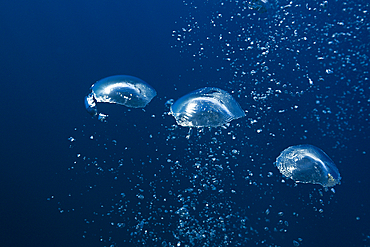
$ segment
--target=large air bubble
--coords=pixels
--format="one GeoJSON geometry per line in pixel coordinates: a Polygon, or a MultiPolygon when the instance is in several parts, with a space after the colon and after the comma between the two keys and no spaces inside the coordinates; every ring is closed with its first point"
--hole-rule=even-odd
{"type": "Polygon", "coordinates": [[[97,103],[110,103],[122,105],[132,108],[144,108],[157,94],[155,90],[148,84],[144,81],[136,77],[125,75],[117,75],[104,78],[98,81],[90,87],[91,92],[85,97],[85,105],[86,109],[92,116],[96,116],[100,120],[104,122],[108,115],[99,112],[97,108],[97,103]]]}
{"type": "Polygon", "coordinates": [[[293,180],[298,183],[306,183],[319,184],[325,187],[332,187],[339,183],[341,178],[338,170],[336,166],[332,160],[320,149],[314,146],[310,145],[298,145],[286,148],[278,157],[276,161],[276,165],[279,170],[284,176],[289,178],[293,180]]]}
{"type": "Polygon", "coordinates": [[[178,99],[171,107],[171,114],[175,117],[177,124],[186,127],[216,127],[221,126],[231,121],[245,116],[244,112],[240,106],[230,94],[225,91],[218,88],[210,87],[206,87],[194,91],[178,99]]]}

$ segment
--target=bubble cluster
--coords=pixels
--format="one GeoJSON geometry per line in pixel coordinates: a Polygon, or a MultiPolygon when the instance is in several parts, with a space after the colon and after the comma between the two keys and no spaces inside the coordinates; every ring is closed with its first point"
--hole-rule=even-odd
{"type": "MultiPolygon", "coordinates": [[[[281,150],[297,143],[325,144],[340,169],[349,165],[340,162],[342,157],[353,160],[354,154],[349,152],[349,141],[362,135],[369,130],[370,89],[368,85],[369,77],[369,4],[352,1],[319,1],[315,2],[289,1],[185,1],[184,5],[189,11],[178,22],[178,28],[173,31],[172,48],[178,50],[181,56],[192,59],[187,71],[192,78],[205,74],[210,76],[205,84],[211,87],[220,87],[231,93],[247,114],[237,121],[232,121],[215,128],[182,128],[174,123],[172,116],[158,108],[138,121],[130,118],[123,122],[99,126],[89,122],[75,130],[68,138],[73,158],[69,170],[71,177],[65,186],[74,189],[68,194],[53,197],[52,201],[57,201],[60,212],[82,212],[87,227],[80,234],[87,238],[95,238],[105,246],[274,246],[314,246],[318,244],[307,229],[330,226],[336,220],[346,216],[336,210],[337,199],[335,190],[311,184],[296,184],[294,180],[283,177],[273,165],[281,150]]],[[[330,168],[324,175],[329,179],[318,183],[330,188],[330,174],[336,183],[341,178],[330,168]]],[[[355,218],[362,219],[365,214],[357,213],[355,218]]],[[[340,238],[329,239],[339,245],[340,238]]],[[[369,233],[364,233],[364,238],[369,239],[369,233]]],[[[174,103],[169,100],[165,103],[169,106],[174,103]]],[[[358,170],[358,164],[349,164],[358,170]]]]}

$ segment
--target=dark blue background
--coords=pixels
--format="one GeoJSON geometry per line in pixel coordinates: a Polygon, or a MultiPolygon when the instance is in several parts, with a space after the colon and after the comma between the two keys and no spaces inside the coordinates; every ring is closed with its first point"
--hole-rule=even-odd
{"type": "Polygon", "coordinates": [[[91,84],[107,75],[120,74],[136,75],[156,87],[165,87],[171,90],[173,83],[178,77],[178,73],[184,69],[180,63],[176,52],[170,49],[169,41],[172,32],[174,21],[181,12],[182,3],[174,1],[3,1],[0,5],[0,42],[2,90],[0,90],[2,122],[1,127],[2,170],[1,175],[1,246],[94,246],[85,242],[81,236],[82,222],[76,222],[72,217],[61,215],[53,205],[46,203],[46,199],[64,188],[63,181],[55,181],[55,173],[66,171],[65,157],[68,153],[68,145],[66,141],[74,127],[89,119],[83,106],[83,98],[91,84]]]}
{"type": "MultiPolygon", "coordinates": [[[[198,82],[217,77],[213,72],[203,73],[189,72],[195,63],[190,56],[179,56],[178,50],[169,48],[173,41],[172,32],[180,27],[174,23],[189,13],[181,1],[168,0],[156,1],[2,1],[0,8],[1,100],[1,144],[2,164],[0,194],[1,200],[0,237],[2,246],[100,246],[96,238],[82,238],[82,232],[86,225],[83,221],[85,215],[61,214],[55,204],[48,203],[47,198],[74,190],[66,181],[70,179],[68,170],[71,153],[66,141],[75,127],[86,124],[91,132],[101,125],[90,118],[83,107],[83,97],[92,83],[107,76],[117,74],[127,74],[139,77],[157,89],[158,95],[149,106],[148,111],[163,112],[163,104],[167,98],[177,98],[189,91],[201,86],[198,82]],[[199,81],[192,84],[193,75],[199,76],[199,81]],[[156,105],[160,105],[162,109],[156,109],[156,105]]],[[[305,226],[306,232],[300,234],[307,246],[370,246],[368,242],[363,241],[370,233],[369,220],[369,179],[369,112],[361,113],[350,107],[353,116],[350,120],[354,126],[366,126],[355,130],[346,136],[344,152],[339,149],[327,153],[341,162],[338,166],[343,178],[343,184],[336,188],[335,204],[330,206],[331,212],[322,225],[318,225],[308,216],[305,226]],[[362,220],[356,221],[358,215],[362,220]]],[[[309,137],[309,142],[332,147],[335,139],[329,139],[328,143],[322,143],[322,132],[316,132],[316,126],[310,127],[301,115],[294,123],[287,118],[280,121],[285,128],[299,134],[303,130],[299,126],[304,125],[313,135],[309,137]]],[[[293,134],[289,140],[277,137],[273,152],[260,143],[265,151],[276,157],[285,146],[299,144],[303,140],[293,134]]],[[[280,115],[271,112],[271,120],[266,123],[272,131],[280,132],[282,127],[275,126],[273,120],[280,115]]],[[[131,123],[136,119],[144,119],[144,123],[151,120],[147,115],[128,113],[131,123]]],[[[309,96],[299,99],[311,111],[309,96]]],[[[349,100],[348,105],[363,99],[354,95],[349,100]]],[[[127,133],[126,139],[135,138],[134,133],[127,133]]],[[[292,240],[288,238],[285,246],[292,246],[292,240]]],[[[258,140],[258,135],[251,134],[251,140],[258,140]]],[[[368,84],[364,90],[370,90],[368,84]]],[[[363,42],[370,42],[363,37],[363,42]]],[[[342,91],[339,86],[338,94],[342,91]]]]}

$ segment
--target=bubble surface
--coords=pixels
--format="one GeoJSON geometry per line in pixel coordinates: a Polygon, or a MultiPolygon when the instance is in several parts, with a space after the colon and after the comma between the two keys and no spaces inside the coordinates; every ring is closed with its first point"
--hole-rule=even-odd
{"type": "Polygon", "coordinates": [[[109,116],[99,112],[97,108],[97,103],[109,103],[123,105],[127,107],[134,108],[144,108],[157,94],[155,90],[148,84],[144,81],[136,77],[125,75],[115,75],[117,76],[112,76],[101,79],[91,86],[89,94],[85,98],[85,107],[89,114],[93,116],[97,116],[99,120],[104,121],[109,116]]]}
{"type": "Polygon", "coordinates": [[[293,180],[298,183],[306,183],[319,184],[325,187],[332,187],[339,183],[341,178],[338,170],[336,166],[332,160],[320,149],[314,146],[310,145],[298,145],[286,148],[278,157],[276,161],[276,165],[279,170],[284,176],[289,178],[293,180]]]}
{"type": "Polygon", "coordinates": [[[186,127],[216,127],[221,126],[231,121],[245,116],[244,112],[240,106],[230,94],[221,89],[213,87],[206,87],[194,91],[178,99],[171,107],[171,114],[175,117],[177,124],[186,127]]]}
{"type": "Polygon", "coordinates": [[[245,1],[244,5],[248,5],[249,9],[255,10],[259,12],[259,13],[263,13],[267,11],[267,10],[271,8],[270,4],[268,0],[252,0],[248,1],[245,1]]]}

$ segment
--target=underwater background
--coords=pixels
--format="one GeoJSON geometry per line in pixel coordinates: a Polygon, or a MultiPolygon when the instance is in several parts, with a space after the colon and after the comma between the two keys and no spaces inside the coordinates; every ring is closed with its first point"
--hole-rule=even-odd
{"type": "Polygon", "coordinates": [[[150,1],[2,1],[0,10],[1,98],[2,105],[0,213],[1,246],[329,246],[370,246],[369,205],[370,138],[369,119],[370,91],[369,76],[370,36],[369,3],[360,0],[346,1],[237,1],[174,0],[150,1]],[[177,125],[166,102],[177,99],[201,87],[217,87],[230,93],[247,115],[220,127],[186,128],[177,125]],[[106,123],[89,116],[84,106],[84,98],[95,81],[114,75],[131,75],[142,79],[156,90],[157,96],[142,110],[111,104],[101,104],[101,110],[110,114],[106,123]],[[297,183],[281,175],[275,164],[276,159],[287,146],[309,144],[320,148],[333,160],[341,176],[340,184],[330,188],[312,184],[297,183]]]}

